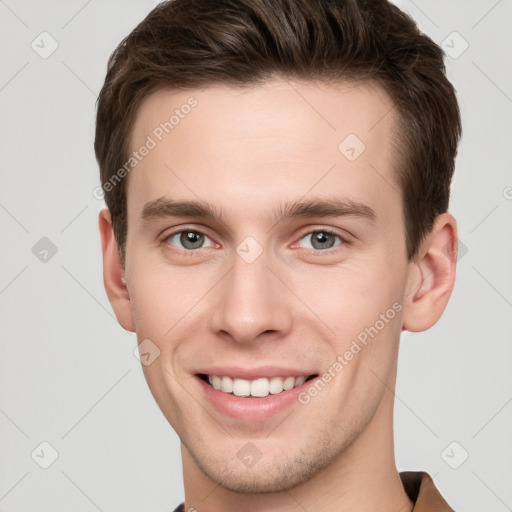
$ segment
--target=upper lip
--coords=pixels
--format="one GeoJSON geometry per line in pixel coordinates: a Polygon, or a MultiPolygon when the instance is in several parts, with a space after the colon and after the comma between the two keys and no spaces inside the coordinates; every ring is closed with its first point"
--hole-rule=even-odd
{"type": "Polygon", "coordinates": [[[292,376],[295,377],[316,375],[316,372],[308,370],[304,370],[296,368],[290,368],[275,366],[262,366],[254,368],[246,368],[231,366],[216,366],[214,367],[202,368],[195,371],[196,374],[203,374],[211,376],[228,376],[234,378],[249,380],[254,380],[259,378],[286,377],[292,376]]]}

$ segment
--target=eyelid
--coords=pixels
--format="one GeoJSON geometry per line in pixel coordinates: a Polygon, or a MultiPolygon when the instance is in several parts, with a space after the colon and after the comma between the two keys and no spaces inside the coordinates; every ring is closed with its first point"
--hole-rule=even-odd
{"type": "MultiPolygon", "coordinates": [[[[352,241],[352,236],[344,230],[342,231],[332,227],[323,227],[319,226],[321,227],[309,228],[298,235],[297,242],[294,242],[293,247],[295,247],[300,240],[311,234],[320,232],[330,234],[339,237],[342,243],[338,245],[349,245],[352,241]]],[[[327,252],[329,249],[323,251],[317,250],[315,252],[327,252]]],[[[334,246],[332,249],[339,246],[334,246]]]]}

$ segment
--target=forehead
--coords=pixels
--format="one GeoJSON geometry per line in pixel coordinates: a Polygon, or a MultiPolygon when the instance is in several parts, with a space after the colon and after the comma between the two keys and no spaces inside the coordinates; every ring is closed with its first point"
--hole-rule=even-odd
{"type": "Polygon", "coordinates": [[[130,138],[130,151],[136,151],[144,145],[152,147],[128,175],[128,202],[140,209],[145,202],[170,194],[208,198],[213,202],[227,203],[243,195],[246,207],[262,205],[261,200],[281,199],[288,195],[291,200],[312,191],[322,194],[338,190],[341,195],[346,191],[355,199],[366,198],[377,203],[388,197],[396,201],[399,192],[394,177],[395,118],[392,101],[381,88],[371,83],[344,82],[334,85],[276,79],[262,85],[240,88],[222,85],[180,91],[160,90],[150,95],[139,107],[130,138]]]}

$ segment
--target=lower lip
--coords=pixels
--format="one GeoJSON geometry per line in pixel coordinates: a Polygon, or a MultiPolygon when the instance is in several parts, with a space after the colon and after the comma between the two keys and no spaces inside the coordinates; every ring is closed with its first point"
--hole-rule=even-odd
{"type": "Polygon", "coordinates": [[[234,418],[253,421],[266,419],[279,413],[298,401],[298,396],[305,388],[310,386],[315,379],[311,379],[300,386],[291,389],[274,395],[270,394],[266,397],[240,397],[217,390],[207,383],[197,375],[196,378],[199,383],[208,400],[212,403],[217,410],[226,415],[234,418]]]}

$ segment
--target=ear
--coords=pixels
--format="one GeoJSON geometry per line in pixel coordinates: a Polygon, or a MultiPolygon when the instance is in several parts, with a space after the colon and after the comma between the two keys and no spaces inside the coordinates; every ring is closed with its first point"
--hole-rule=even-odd
{"type": "Polygon", "coordinates": [[[103,275],[105,290],[120,325],[126,330],[131,332],[135,332],[131,309],[131,305],[125,278],[125,272],[114,235],[110,213],[107,207],[99,212],[99,226],[103,257],[103,275]]]}
{"type": "Polygon", "coordinates": [[[455,218],[448,213],[444,213],[437,217],[432,230],[421,245],[417,258],[410,265],[406,295],[404,301],[403,330],[414,332],[424,331],[431,327],[438,321],[446,307],[455,283],[457,254],[458,250],[457,225],[455,218]]]}

